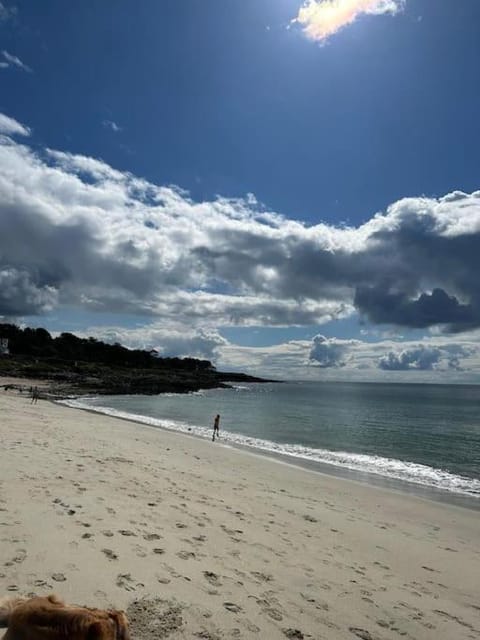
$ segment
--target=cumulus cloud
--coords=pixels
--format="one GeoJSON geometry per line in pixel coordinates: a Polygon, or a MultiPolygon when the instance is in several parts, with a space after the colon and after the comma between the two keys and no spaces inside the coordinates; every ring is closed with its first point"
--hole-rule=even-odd
{"type": "Polygon", "coordinates": [[[153,324],[145,327],[130,329],[122,327],[93,327],[81,333],[86,337],[93,335],[97,338],[109,343],[117,342],[128,347],[148,350],[155,349],[162,357],[192,357],[209,360],[215,362],[222,347],[229,343],[214,329],[208,328],[201,328],[197,330],[173,325],[168,326],[153,324]]]}
{"type": "Polygon", "coordinates": [[[212,202],[194,203],[181,190],[153,185],[126,173],[118,172],[100,160],[51,150],[39,154],[6,138],[0,146],[0,235],[2,247],[2,260],[5,265],[27,269],[39,287],[50,286],[56,290],[60,304],[76,304],[92,310],[145,313],[172,318],[184,318],[194,324],[204,323],[206,317],[220,324],[299,324],[325,321],[349,313],[349,305],[337,300],[301,298],[288,294],[279,298],[269,291],[280,264],[268,264],[269,259],[279,263],[283,260],[281,247],[269,258],[269,242],[275,236],[281,241],[282,217],[253,210],[253,199],[239,200],[218,199],[212,202]],[[266,265],[259,258],[263,255],[268,259],[266,265]]]}
{"type": "Polygon", "coordinates": [[[298,14],[294,21],[302,26],[303,30],[307,37],[313,40],[323,42],[344,27],[354,22],[363,14],[395,14],[404,6],[405,0],[306,0],[300,9],[298,14]]]}
{"type": "Polygon", "coordinates": [[[46,284],[40,284],[32,279],[30,274],[24,270],[8,267],[0,267],[0,307],[2,315],[7,316],[20,316],[35,313],[40,313],[47,312],[53,309],[58,302],[56,289],[46,284]]]}
{"type": "Polygon", "coordinates": [[[473,349],[460,345],[451,344],[440,347],[420,345],[414,347],[401,350],[391,351],[381,357],[378,364],[379,368],[388,371],[408,371],[413,370],[428,371],[443,368],[460,370],[460,361],[464,358],[472,354],[473,349]]]}
{"type": "Polygon", "coordinates": [[[471,382],[477,380],[480,369],[478,335],[472,334],[461,341],[453,341],[446,337],[428,337],[421,341],[399,343],[392,340],[382,340],[376,343],[317,336],[310,340],[294,340],[267,346],[242,346],[229,342],[214,328],[205,326],[196,328],[172,318],[132,328],[121,327],[92,326],[77,334],[85,337],[92,336],[110,343],[118,342],[130,348],[155,349],[163,356],[195,357],[210,360],[221,370],[237,370],[250,372],[277,379],[283,379],[288,375],[288,379],[379,381],[387,380],[436,382],[441,381],[471,382]]]}
{"type": "Polygon", "coordinates": [[[12,66],[19,68],[24,71],[31,73],[32,69],[24,63],[16,56],[11,54],[3,49],[2,54],[3,58],[3,62],[2,67],[4,68],[12,66]]]}
{"type": "Polygon", "coordinates": [[[430,293],[423,293],[416,299],[410,299],[405,292],[392,292],[380,284],[379,286],[358,288],[355,298],[355,306],[361,311],[365,311],[371,321],[375,323],[393,323],[413,328],[425,328],[435,324],[447,324],[467,330],[478,322],[478,310],[470,304],[461,304],[455,296],[450,296],[442,289],[435,289],[430,293]]]}
{"type": "Polygon", "coordinates": [[[322,368],[336,368],[345,366],[348,358],[348,353],[352,346],[359,344],[358,341],[348,340],[342,340],[335,338],[328,338],[319,334],[313,338],[309,358],[310,362],[322,368]]]}
{"type": "Polygon", "coordinates": [[[14,119],[4,114],[0,113],[0,134],[9,135],[7,136],[15,135],[30,136],[30,130],[26,127],[14,119]]]}
{"type": "Polygon", "coordinates": [[[217,363],[220,368],[231,367],[245,371],[256,371],[260,375],[283,379],[287,372],[290,379],[378,381],[386,380],[428,382],[441,381],[471,382],[477,380],[480,372],[478,337],[473,336],[461,342],[448,342],[448,338],[426,338],[421,342],[405,342],[401,344],[391,340],[383,340],[375,343],[317,336],[312,340],[296,340],[264,347],[246,347],[228,343],[219,347],[217,355],[217,363]],[[311,359],[312,355],[318,358],[317,367],[315,359],[311,359]]]}
{"type": "MultiPolygon", "coordinates": [[[[50,305],[68,305],[98,311],[141,314],[173,321],[180,320],[190,327],[238,325],[304,326],[320,324],[358,312],[372,323],[419,328],[441,327],[443,331],[454,333],[480,327],[480,283],[476,275],[480,267],[480,193],[455,192],[442,198],[409,198],[398,201],[357,228],[339,228],[323,224],[310,226],[265,209],[250,195],[242,199],[217,198],[211,201],[195,202],[180,188],[159,186],[126,172],[118,171],[100,159],[47,149],[38,151],[9,137],[15,134],[28,135],[28,129],[13,119],[0,116],[0,175],[0,269],[23,274],[41,295],[28,297],[30,313],[42,313],[50,305]]],[[[0,314],[17,313],[26,295],[26,287],[18,285],[18,301],[13,301],[13,286],[0,314]]]]}

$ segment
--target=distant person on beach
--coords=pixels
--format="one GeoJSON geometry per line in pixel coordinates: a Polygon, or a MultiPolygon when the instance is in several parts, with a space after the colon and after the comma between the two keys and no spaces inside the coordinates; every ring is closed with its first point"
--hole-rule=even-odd
{"type": "Polygon", "coordinates": [[[212,441],[215,441],[215,436],[219,437],[219,428],[220,416],[221,415],[217,414],[214,420],[213,434],[212,441]]]}
{"type": "Polygon", "coordinates": [[[36,404],[38,400],[39,396],[38,387],[35,386],[32,391],[32,397],[31,404],[36,404]]]}

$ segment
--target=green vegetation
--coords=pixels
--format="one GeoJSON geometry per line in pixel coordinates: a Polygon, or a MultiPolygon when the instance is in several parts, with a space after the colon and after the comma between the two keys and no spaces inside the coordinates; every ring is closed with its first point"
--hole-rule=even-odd
{"type": "Polygon", "coordinates": [[[11,324],[0,324],[0,338],[7,338],[9,342],[9,356],[0,356],[0,376],[8,376],[35,379],[49,380],[53,394],[60,395],[86,393],[121,394],[155,394],[165,392],[186,392],[215,387],[227,387],[226,381],[261,382],[261,379],[238,373],[219,373],[210,361],[191,358],[159,358],[157,351],[131,350],[117,343],[111,345],[92,338],[80,338],[70,333],[63,333],[54,339],[46,329],[21,328],[11,324]]]}

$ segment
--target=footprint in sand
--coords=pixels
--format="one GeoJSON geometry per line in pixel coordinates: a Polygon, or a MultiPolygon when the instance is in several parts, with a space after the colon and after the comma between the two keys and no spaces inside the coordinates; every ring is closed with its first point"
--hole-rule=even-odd
{"type": "Polygon", "coordinates": [[[223,604],[224,608],[231,612],[238,613],[242,611],[242,608],[238,605],[234,603],[228,602],[224,602],[223,604]]]}
{"type": "Polygon", "coordinates": [[[51,577],[54,581],[58,582],[62,582],[67,580],[67,579],[63,573],[53,573],[51,577]]]}
{"type": "Polygon", "coordinates": [[[102,551],[106,556],[109,560],[117,560],[118,558],[118,556],[113,550],[105,548],[106,549],[102,549],[102,551]]]}
{"type": "Polygon", "coordinates": [[[440,573],[439,571],[435,569],[428,566],[422,566],[421,568],[427,571],[431,572],[440,573]]]}
{"type": "Polygon", "coordinates": [[[27,552],[23,549],[18,549],[15,556],[12,560],[13,563],[21,564],[25,560],[27,556],[27,552]]]}
{"type": "Polygon", "coordinates": [[[159,534],[154,533],[144,534],[143,538],[148,541],[158,540],[162,538],[161,537],[159,534]]]}
{"type": "Polygon", "coordinates": [[[307,515],[303,515],[303,519],[309,522],[316,523],[319,521],[314,517],[310,515],[306,514],[307,515]]]}
{"type": "MultiPolygon", "coordinates": [[[[260,607],[263,613],[264,613],[274,620],[279,621],[283,621],[283,616],[280,610],[273,606],[273,600],[255,598],[257,603],[260,607]]],[[[278,603],[275,599],[275,604],[279,604],[278,603]]]]}
{"type": "Polygon", "coordinates": [[[188,551],[182,550],[176,553],[176,555],[181,559],[186,560],[191,559],[196,557],[195,554],[195,553],[188,551]]]}
{"type": "Polygon", "coordinates": [[[38,588],[52,588],[52,585],[51,585],[44,580],[40,579],[36,579],[33,583],[34,586],[38,588]]]}
{"type": "Polygon", "coordinates": [[[129,573],[127,574],[118,574],[116,581],[116,586],[123,588],[128,591],[135,591],[137,588],[145,586],[141,583],[137,583],[136,586],[132,577],[129,573]]]}
{"type": "Polygon", "coordinates": [[[194,536],[191,538],[197,542],[205,542],[207,538],[206,537],[205,535],[197,535],[199,536],[194,536]]]}
{"type": "Polygon", "coordinates": [[[122,535],[127,537],[132,536],[136,536],[136,535],[133,531],[129,530],[119,530],[118,532],[122,535]]]}
{"type": "Polygon", "coordinates": [[[441,610],[434,609],[433,612],[442,616],[448,619],[453,622],[455,622],[460,625],[469,629],[472,631],[475,631],[474,627],[457,616],[449,613],[445,611],[441,610]]]}
{"type": "Polygon", "coordinates": [[[205,578],[208,582],[214,586],[221,586],[221,581],[219,576],[213,572],[209,571],[204,571],[203,574],[205,578]]]}
{"type": "Polygon", "coordinates": [[[304,635],[300,630],[296,629],[288,628],[290,629],[282,629],[284,635],[288,638],[294,640],[303,640],[305,636],[304,635]]]}
{"type": "Polygon", "coordinates": [[[377,625],[378,625],[383,628],[388,629],[391,627],[390,623],[384,620],[380,619],[376,621],[377,625]]]}
{"type": "Polygon", "coordinates": [[[306,602],[314,604],[316,601],[315,597],[309,594],[301,593],[300,594],[300,595],[306,602]]]}
{"type": "Polygon", "coordinates": [[[349,631],[355,635],[363,640],[373,640],[373,638],[369,631],[359,628],[353,627],[349,627],[349,631]]]}
{"type": "Polygon", "coordinates": [[[252,571],[254,572],[251,572],[251,575],[261,582],[270,582],[273,580],[273,576],[270,574],[268,574],[256,571],[252,571]]]}

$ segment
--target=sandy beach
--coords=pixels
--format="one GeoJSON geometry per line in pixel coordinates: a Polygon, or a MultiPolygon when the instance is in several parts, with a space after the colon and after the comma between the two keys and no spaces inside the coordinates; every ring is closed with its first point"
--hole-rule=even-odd
{"type": "Polygon", "coordinates": [[[125,608],[131,618],[133,639],[313,638],[318,640],[477,639],[480,635],[480,513],[316,473],[210,442],[41,401],[33,406],[25,395],[1,389],[0,394],[0,596],[57,593],[72,603],[125,608]]]}

